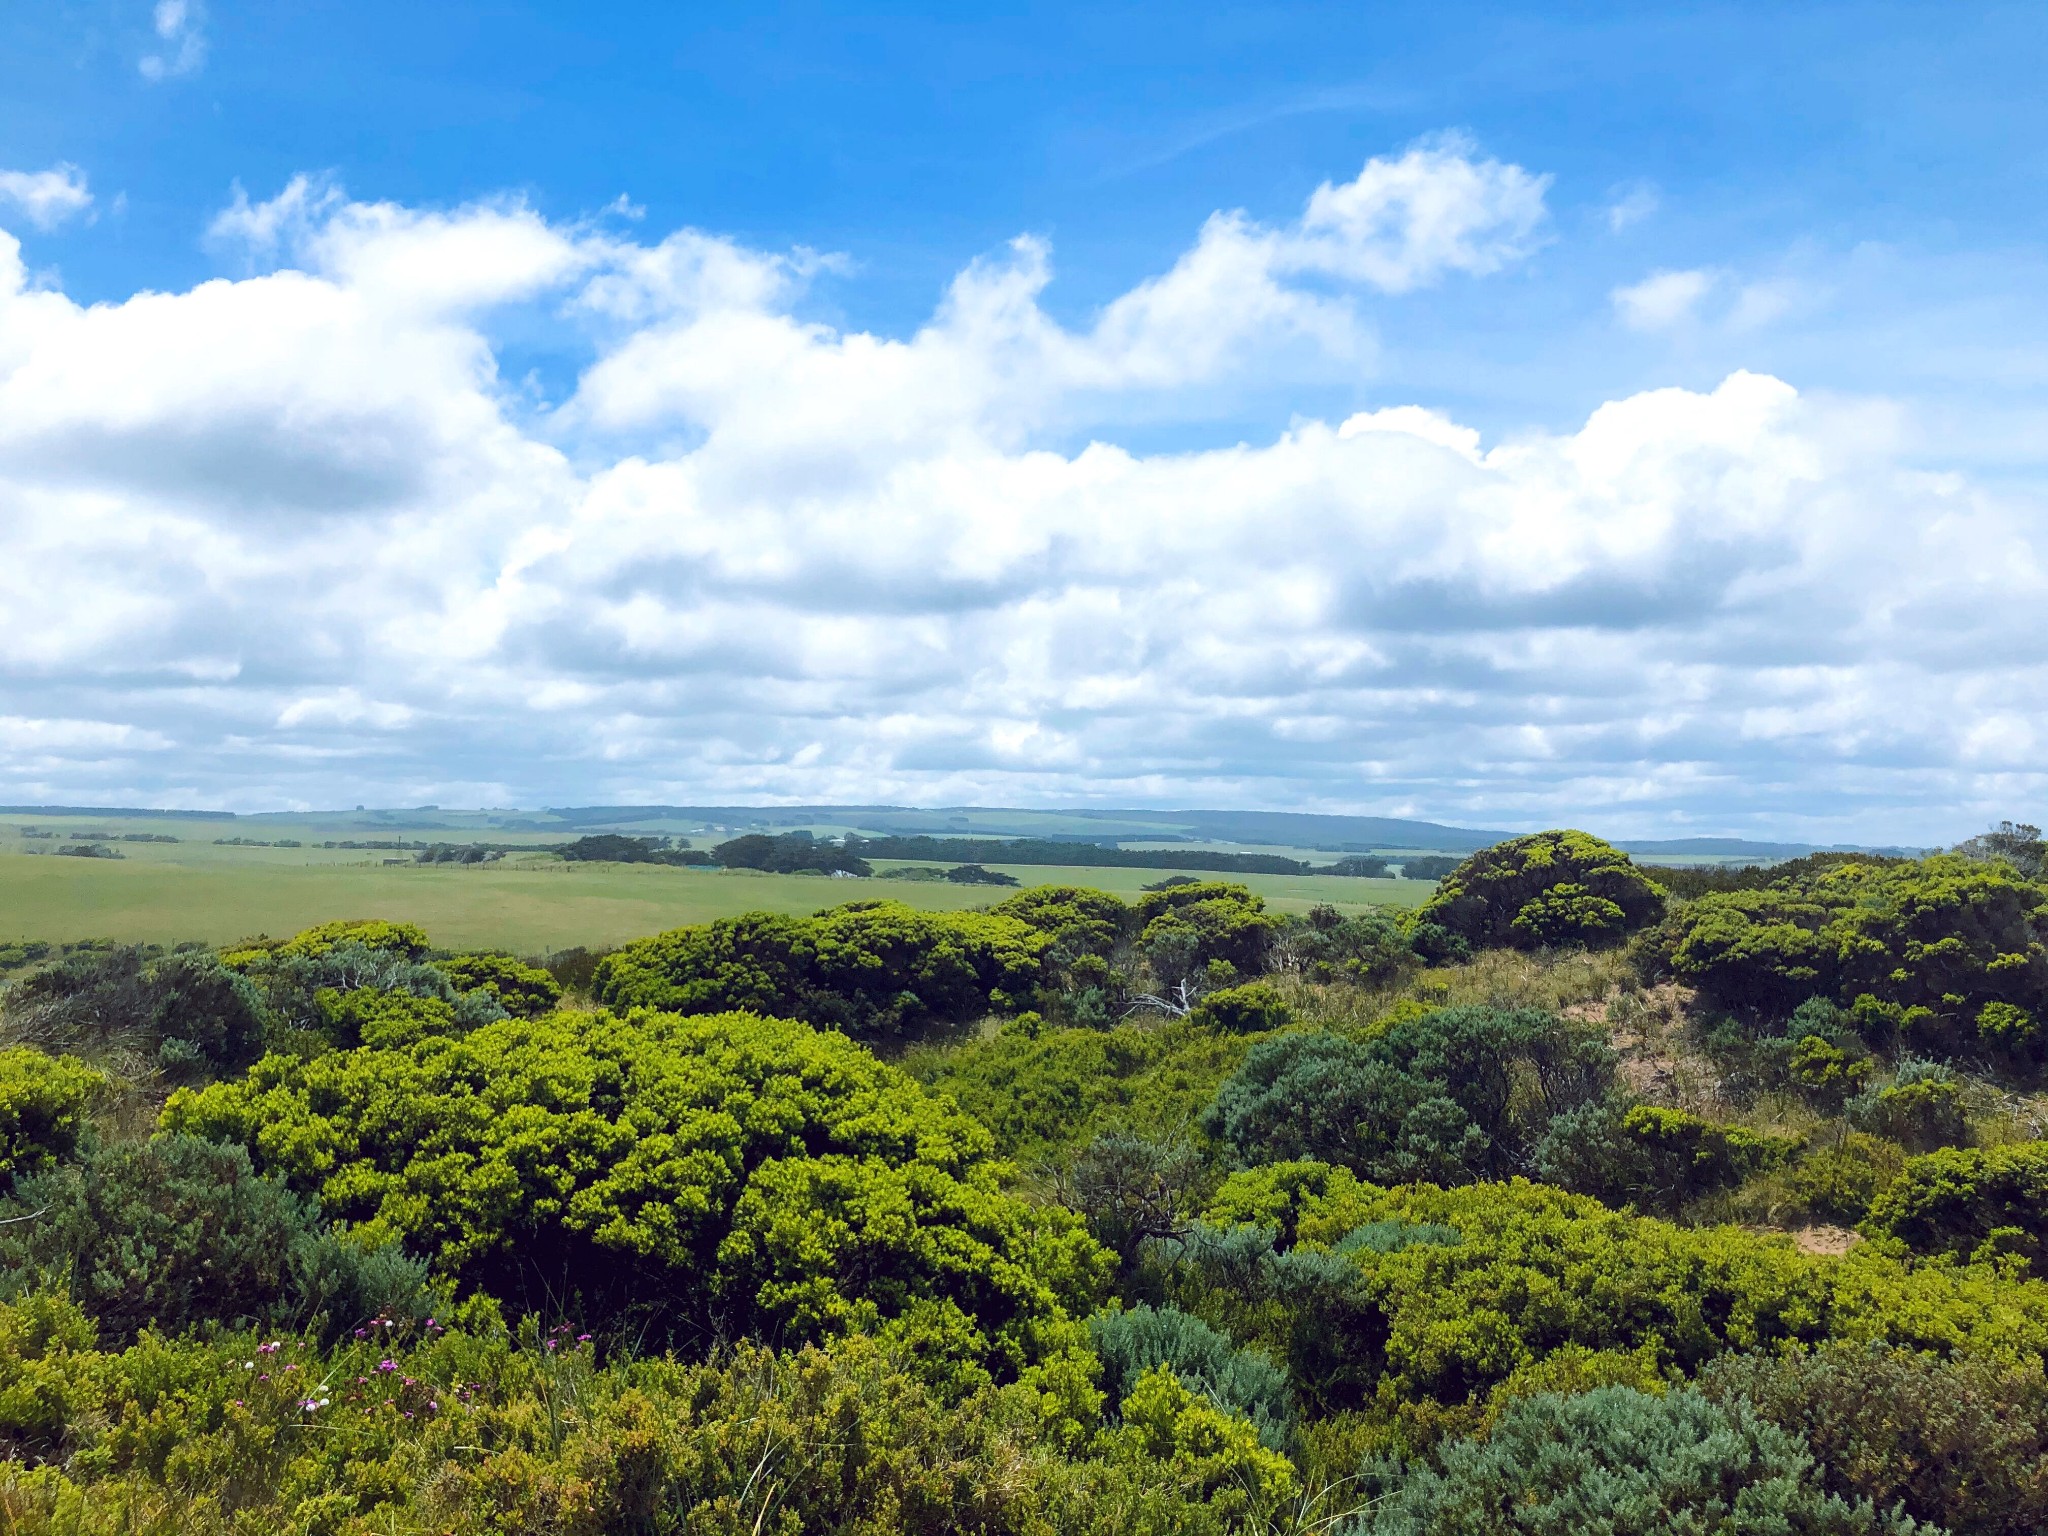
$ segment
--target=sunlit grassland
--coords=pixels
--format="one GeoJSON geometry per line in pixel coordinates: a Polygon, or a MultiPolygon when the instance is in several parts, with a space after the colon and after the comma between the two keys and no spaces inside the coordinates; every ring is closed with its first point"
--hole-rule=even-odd
{"type": "MultiPolygon", "coordinates": [[[[0,941],[106,938],[127,942],[227,941],[261,933],[283,935],[336,918],[378,917],[420,923],[439,945],[501,947],[530,955],[578,945],[601,947],[680,925],[759,910],[804,914],[858,899],[894,899],[932,910],[955,910],[1000,901],[1006,889],[883,878],[862,881],[625,864],[566,864],[539,852],[474,866],[416,866],[409,855],[382,851],[215,847],[212,832],[184,823],[94,822],[108,831],[159,830],[182,838],[175,844],[116,843],[121,859],[90,859],[28,853],[77,839],[76,828],[46,819],[41,825],[61,829],[56,840],[23,841],[11,823],[0,841],[0,941]]],[[[1281,911],[1304,911],[1321,901],[1347,908],[1416,902],[1432,888],[1427,883],[1317,876],[1214,876],[1195,871],[1195,878],[1240,878],[1281,911]]],[[[1131,896],[1173,871],[1071,867],[1008,866],[1023,884],[1080,884],[1131,896]]],[[[334,830],[271,828],[263,836],[336,836],[334,830]]]]}

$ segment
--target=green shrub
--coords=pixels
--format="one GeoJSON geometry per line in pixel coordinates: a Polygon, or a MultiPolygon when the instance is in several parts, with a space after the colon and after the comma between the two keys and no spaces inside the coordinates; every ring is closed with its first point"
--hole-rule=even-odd
{"type": "Polygon", "coordinates": [[[1964,1087],[1947,1068],[1934,1062],[1910,1061],[1901,1063],[1890,1086],[1875,1091],[1867,1090],[1848,1105],[1848,1117],[1858,1128],[1897,1142],[1912,1152],[1926,1152],[1970,1141],[1964,1087]]]}
{"type": "Polygon", "coordinates": [[[600,1361],[569,1327],[539,1335],[399,1329],[321,1350],[289,1336],[230,1335],[212,1341],[145,1339],[121,1354],[94,1351],[88,1324],[59,1300],[40,1296],[0,1309],[0,1458],[0,1519],[10,1531],[86,1536],[245,1536],[251,1530],[365,1536],[394,1531],[490,1536],[514,1532],[680,1536],[749,1532],[786,1536],[1045,1536],[1052,1532],[1117,1532],[1121,1536],[1246,1536],[1288,1489],[1286,1462],[1260,1447],[1250,1428],[1182,1390],[1148,1390],[1116,1430],[1092,1436],[1094,1393],[1056,1402],[1028,1386],[984,1387],[957,1398],[939,1394],[905,1354],[863,1338],[778,1354],[744,1344],[703,1365],[662,1359],[600,1361]],[[1256,1503],[1245,1489],[1272,1485],[1256,1503]]]}
{"type": "Polygon", "coordinates": [[[1061,1161],[1100,1132],[1116,1129],[1158,1140],[1184,1134],[1244,1059],[1248,1041],[1175,1021],[1162,1028],[1044,1029],[1036,1033],[1004,1031],[993,1037],[916,1053],[906,1065],[923,1081],[948,1095],[994,1132],[998,1151],[1028,1166],[1061,1161]]]}
{"type": "Polygon", "coordinates": [[[1417,962],[1417,956],[1409,938],[1394,918],[1379,908],[1345,917],[1330,905],[1318,905],[1304,917],[1288,919],[1278,943],[1283,965],[1321,983],[1348,982],[1363,985],[1384,985],[1397,979],[1417,962]]]}
{"type": "Polygon", "coordinates": [[[65,1057],[54,1057],[28,1047],[0,1049],[0,1190],[4,1190],[14,1181],[45,1169],[76,1149],[92,1099],[106,1085],[104,1076],[81,1062],[65,1057]]]}
{"type": "Polygon", "coordinates": [[[1135,907],[1139,946],[1162,986],[1173,987],[1199,974],[1221,974],[1234,978],[1254,978],[1266,970],[1269,951],[1283,921],[1265,910],[1264,900],[1242,885],[1220,881],[1204,881],[1143,893],[1135,907]]]}
{"type": "Polygon", "coordinates": [[[1070,1213],[1032,1206],[1005,1192],[986,1130],[840,1034],[749,1016],[559,1014],[542,1021],[501,1020],[464,1036],[259,1063],[245,1081],[172,1096],[163,1125],[249,1148],[256,1162],[373,1237],[399,1238],[447,1275],[524,1306],[580,1295],[594,1317],[634,1313],[653,1331],[808,1338],[886,1330],[1008,1375],[1065,1347],[1062,1320],[1087,1312],[1111,1262],[1070,1213]]]}
{"type": "Polygon", "coordinates": [[[2005,865],[1944,854],[1912,862],[1844,862],[1785,875],[1767,889],[1707,894],[1679,911],[1660,929],[1652,948],[1663,964],[1719,1006],[1781,1018],[1817,994],[1850,1011],[1867,1039],[1946,1055],[1986,1046],[2009,1060],[2038,1061],[2044,1042],[2037,1022],[2048,1003],[2048,894],[2005,865]]]}
{"type": "Polygon", "coordinates": [[[435,967],[447,976],[458,992],[485,991],[510,1017],[537,1018],[553,1010],[560,1000],[562,987],[548,971],[496,953],[466,953],[433,962],[435,967]]]}
{"type": "Polygon", "coordinates": [[[1201,1501],[1229,1527],[1268,1529],[1274,1512],[1297,1491],[1296,1471],[1283,1455],[1262,1445],[1251,1422],[1220,1411],[1209,1399],[1190,1390],[1169,1366],[1161,1365],[1141,1375],[1120,1406],[1121,1427],[1104,1434],[1098,1444],[1113,1461],[1159,1469],[1188,1498],[1201,1501]]]}
{"type": "Polygon", "coordinates": [[[1223,989],[1208,994],[1191,1012],[1190,1019],[1196,1025],[1232,1034],[1255,1034],[1279,1029],[1291,1022],[1292,1013],[1279,990],[1270,983],[1260,981],[1223,989]]]}
{"type": "Polygon", "coordinates": [[[423,1267],[388,1249],[371,1251],[327,1232],[313,1207],[273,1179],[257,1177],[244,1149],[172,1135],[147,1144],[101,1148],[76,1165],[22,1179],[11,1202],[0,1207],[0,1267],[13,1271],[17,1285],[35,1278],[62,1285],[108,1340],[125,1345],[147,1327],[177,1333],[202,1322],[299,1328],[324,1315],[332,1328],[348,1327],[378,1312],[423,1317],[430,1308],[423,1267]]]}
{"type": "Polygon", "coordinates": [[[1578,1536],[1658,1536],[1695,1532],[1717,1536],[1906,1536],[1912,1525],[1816,1487],[1811,1454],[1797,1436],[1770,1423],[1741,1402],[1719,1405],[1686,1388],[1659,1395],[1614,1385],[1571,1397],[1545,1393],[1519,1399],[1506,1408],[1485,1439],[1460,1441],[1440,1452],[1441,1469],[1423,1465],[1381,1474],[1392,1486],[1358,1526],[1362,1536],[1578,1536]]]}
{"type": "Polygon", "coordinates": [[[355,946],[419,961],[429,953],[431,946],[426,933],[414,924],[371,919],[332,921],[304,930],[277,948],[277,953],[317,958],[343,946],[355,946]]]}
{"type": "Polygon", "coordinates": [[[1633,1204],[1655,1214],[1675,1214],[1690,1201],[1737,1185],[1786,1156],[1790,1145],[1680,1111],[1608,1099],[1581,1106],[1554,1119],[1534,1154],[1531,1169],[1538,1179],[1617,1205],[1633,1204]]]}
{"type": "Polygon", "coordinates": [[[1440,882],[1439,888],[1414,916],[1415,925],[1432,927],[1476,949],[1503,947],[1531,949],[1571,945],[1594,947],[1610,944],[1655,921],[1663,912],[1663,896],[1620,850],[1581,831],[1553,831],[1510,839],[1473,855],[1440,882]]]}
{"type": "Polygon", "coordinates": [[[1727,1356],[1707,1366],[1696,1385],[1717,1403],[1747,1402],[1761,1415],[1805,1440],[1816,1454],[1820,1482],[1829,1492],[1906,1514],[1958,1536],[2029,1536],[2048,1528],[2048,1383],[2039,1372],[1978,1360],[1953,1360],[1875,1345],[1837,1344],[1776,1354],[1727,1356]]]}
{"type": "Polygon", "coordinates": [[[73,950],[21,980],[6,999],[12,1036],[50,1049],[98,1058],[126,1058],[139,1064],[159,1064],[174,1072],[217,1072],[244,1067],[260,1053],[265,1029],[264,1005],[255,988],[208,953],[177,952],[165,957],[138,946],[73,950]]]}
{"type": "Polygon", "coordinates": [[[1779,1215],[1789,1220],[1805,1220],[1853,1226],[1865,1220],[1873,1202],[1903,1170],[1904,1152],[1894,1143],[1862,1133],[1850,1132],[1833,1142],[1814,1146],[1783,1171],[1781,1183],[1790,1204],[1779,1215]]]}
{"type": "Polygon", "coordinates": [[[877,1041],[903,1040],[1022,1004],[1040,983],[1047,937],[1015,917],[983,913],[928,913],[893,902],[862,902],[806,918],[758,913],[672,931],[624,946],[598,963],[592,987],[599,1001],[615,1006],[644,1006],[688,1015],[740,1009],[793,1018],[877,1041]]]}
{"type": "MultiPolygon", "coordinates": [[[[1692,1229],[1611,1210],[1588,1198],[1520,1180],[1452,1189],[1379,1189],[1336,1169],[1318,1177],[1299,1166],[1248,1171],[1227,1182],[1210,1211],[1213,1220],[1294,1209],[1297,1247],[1344,1258],[1358,1275],[1361,1386],[1377,1402],[1477,1403],[1515,1371],[1565,1348],[1629,1353],[1648,1347],[1658,1369],[1691,1372],[1722,1353],[1802,1341],[1887,1339],[1907,1347],[2033,1364],[2048,1350],[2048,1285],[2007,1279],[1989,1267],[1908,1266],[1866,1245],[1839,1259],[1803,1254],[1785,1240],[1731,1227],[1692,1229]],[[1457,1240],[1402,1243],[1388,1251],[1355,1235],[1392,1221],[1398,1234],[1447,1227],[1457,1240]]],[[[1175,1304],[1217,1323],[1222,1317],[1235,1338],[1281,1340],[1292,1321],[1285,1314],[1236,1320],[1210,1307],[1229,1303],[1213,1291],[1176,1293],[1175,1304]]],[[[1271,1245],[1274,1227],[1253,1230],[1271,1245]]]]}
{"type": "Polygon", "coordinates": [[[1158,1309],[1143,1305],[1098,1313],[1088,1321],[1091,1343],[1102,1365],[1102,1387],[1112,1402],[1122,1402],[1146,1373],[1164,1364],[1182,1384],[1228,1412],[1248,1419],[1267,1448],[1286,1451],[1294,1432],[1294,1407],[1286,1373],[1263,1356],[1240,1348],[1201,1320],[1170,1307],[1158,1309]]]}
{"type": "Polygon", "coordinates": [[[1458,1182],[1519,1167],[1554,1116],[1603,1094],[1612,1078],[1614,1054],[1595,1034],[1538,1011],[1459,1007],[1402,1018],[1363,1042],[1328,1033],[1283,1035],[1257,1042],[1203,1117],[1205,1131],[1232,1149],[1240,1162],[1316,1160],[1342,1164],[1383,1182],[1458,1182]]]}
{"type": "Polygon", "coordinates": [[[2039,1269],[2048,1237],[2048,1143],[2034,1142],[1979,1148],[1949,1148],[1909,1159],[1900,1174],[1871,1204],[1867,1229],[1872,1235],[1896,1239],[1914,1251],[1982,1258],[2014,1253],[2039,1269]]]}

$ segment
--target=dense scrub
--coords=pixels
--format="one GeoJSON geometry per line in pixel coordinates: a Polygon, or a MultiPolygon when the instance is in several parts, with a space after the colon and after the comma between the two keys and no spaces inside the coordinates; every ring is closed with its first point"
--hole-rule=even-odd
{"type": "Polygon", "coordinates": [[[1555,832],[1462,860],[1420,914],[1276,913],[1241,885],[1180,878],[1129,902],[1081,888],[1029,888],[955,917],[866,902],[800,920],[759,914],[538,965],[499,953],[446,954],[408,924],[351,921],[208,953],[83,945],[30,958],[0,1004],[0,1532],[726,1532],[1713,1533],[2031,1532],[2048,1520],[2048,1182],[2029,1033],[2041,870],[2024,838],[1921,861],[1823,860],[1661,891],[1597,839],[1555,832]]]}

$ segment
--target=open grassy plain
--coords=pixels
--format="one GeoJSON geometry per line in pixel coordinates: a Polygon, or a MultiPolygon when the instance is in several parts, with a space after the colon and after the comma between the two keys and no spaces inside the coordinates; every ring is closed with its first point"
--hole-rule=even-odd
{"type": "MultiPolygon", "coordinates": [[[[227,941],[257,934],[285,935],[331,919],[376,917],[417,922],[441,945],[501,947],[529,955],[579,945],[604,946],[689,923],[758,910],[805,914],[858,899],[896,899],[930,910],[956,910],[1001,900],[1006,889],[880,877],[864,881],[626,864],[567,864],[538,849],[561,836],[401,829],[388,834],[310,824],[266,827],[260,836],[301,840],[309,846],[290,848],[217,845],[215,835],[247,835],[247,823],[211,828],[189,822],[21,819],[54,837],[26,839],[12,822],[0,837],[0,941],[106,938],[127,942],[227,941]],[[417,865],[409,852],[312,847],[319,840],[401,835],[410,840],[532,842],[536,849],[484,865],[417,865]],[[87,832],[106,833],[121,858],[68,858],[45,851],[81,841],[87,832]],[[179,837],[175,844],[120,841],[137,832],[179,837]]],[[[1240,879],[1282,911],[1304,911],[1322,901],[1347,909],[1418,902],[1433,888],[1425,882],[1310,876],[1214,876],[1193,870],[1195,877],[1240,879]]],[[[1132,897],[1170,870],[997,865],[1026,884],[1078,884],[1132,897]]]]}

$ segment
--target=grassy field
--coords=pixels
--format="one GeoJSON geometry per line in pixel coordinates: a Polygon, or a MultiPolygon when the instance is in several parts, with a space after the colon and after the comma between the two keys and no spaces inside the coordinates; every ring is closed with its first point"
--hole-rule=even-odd
{"type": "MultiPolygon", "coordinates": [[[[495,946],[530,955],[578,945],[604,946],[685,924],[756,910],[806,913],[858,899],[898,899],[928,909],[951,910],[988,904],[1008,893],[1002,889],[882,878],[858,881],[638,865],[568,864],[537,854],[481,866],[415,866],[408,856],[377,851],[216,846],[210,831],[179,824],[80,821],[71,827],[48,819],[37,825],[60,833],[56,839],[24,839],[12,824],[0,838],[0,941],[108,938],[126,942],[225,941],[261,933],[283,935],[331,918],[379,917],[417,922],[441,945],[495,946]],[[83,831],[159,831],[180,836],[179,843],[118,843],[121,859],[87,859],[32,852],[77,839],[83,831]]],[[[1198,878],[1240,878],[1281,911],[1303,911],[1322,901],[1345,908],[1418,902],[1432,887],[1424,882],[1281,876],[1217,877],[1194,872],[1198,878]]],[[[1132,896],[1172,871],[994,865],[1030,884],[1078,884],[1132,896]]],[[[312,826],[265,829],[264,836],[334,837],[333,830],[312,826]]]]}

